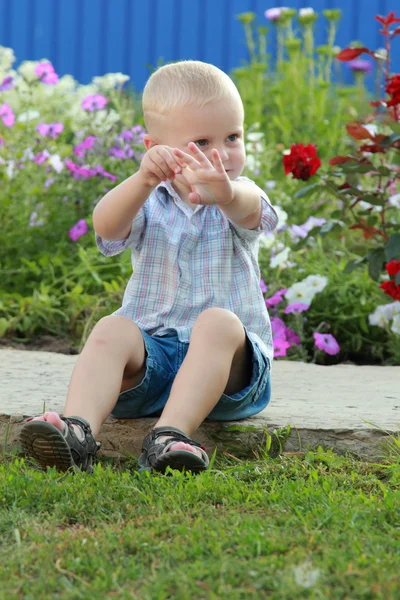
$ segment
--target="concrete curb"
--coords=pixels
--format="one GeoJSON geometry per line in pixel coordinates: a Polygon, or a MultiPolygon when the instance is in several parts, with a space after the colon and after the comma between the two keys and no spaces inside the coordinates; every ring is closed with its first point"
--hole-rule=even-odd
{"type": "MultiPolygon", "coordinates": [[[[272,401],[262,413],[244,421],[220,423],[205,421],[195,436],[211,453],[215,447],[241,457],[253,455],[265,447],[267,434],[290,425],[291,431],[285,447],[288,452],[305,451],[316,447],[331,448],[340,454],[349,452],[364,460],[379,460],[385,456],[385,448],[391,437],[400,433],[400,367],[388,367],[341,365],[330,367],[287,361],[274,361],[272,376],[272,401]]],[[[70,376],[77,357],[45,352],[30,352],[2,348],[0,352],[0,448],[13,452],[18,450],[18,436],[25,418],[42,413],[44,404],[46,409],[62,412],[70,376]]],[[[154,424],[155,419],[117,420],[109,418],[103,425],[99,438],[102,445],[101,453],[111,456],[139,455],[142,440],[154,424]]],[[[277,437],[272,434],[272,439],[277,442],[277,437]]]]}

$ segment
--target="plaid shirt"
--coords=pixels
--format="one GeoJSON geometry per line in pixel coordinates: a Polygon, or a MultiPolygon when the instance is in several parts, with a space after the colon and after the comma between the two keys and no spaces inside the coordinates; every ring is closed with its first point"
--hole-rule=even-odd
{"type": "MultiPolygon", "coordinates": [[[[175,331],[180,341],[188,343],[193,325],[201,312],[210,307],[220,307],[230,310],[238,316],[252,340],[256,342],[272,363],[273,347],[270,320],[259,284],[260,276],[258,261],[259,238],[263,233],[272,231],[277,225],[278,217],[266,196],[262,196],[262,215],[260,227],[255,230],[246,229],[230,221],[217,205],[199,205],[193,210],[183,202],[168,181],[158,185],[142,206],[133,221],[129,237],[120,241],[106,241],[96,234],[96,242],[101,252],[106,256],[112,256],[131,248],[133,272],[125,291],[122,306],[113,314],[129,318],[150,335],[162,336],[175,331]]],[[[253,181],[240,176],[237,180],[248,181],[251,186],[253,181]]]]}

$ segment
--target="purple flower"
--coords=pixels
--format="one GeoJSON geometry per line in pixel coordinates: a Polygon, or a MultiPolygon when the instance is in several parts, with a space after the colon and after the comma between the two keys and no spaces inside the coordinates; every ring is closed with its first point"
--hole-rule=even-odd
{"type": "Polygon", "coordinates": [[[0,146],[4,145],[5,143],[4,139],[2,138],[0,138],[0,146]]]}
{"type": "Polygon", "coordinates": [[[34,157],[34,161],[39,165],[47,161],[50,156],[49,152],[45,149],[44,150],[40,152],[34,157]]]}
{"type": "Polygon", "coordinates": [[[266,293],[267,291],[267,287],[264,280],[262,279],[260,279],[260,283],[259,281],[261,291],[263,292],[261,293],[266,293]]]}
{"type": "Polygon", "coordinates": [[[115,146],[110,149],[108,153],[109,155],[119,159],[129,159],[133,157],[134,156],[134,152],[132,148],[128,145],[124,145],[126,146],[123,148],[119,147],[115,147],[115,146]]]}
{"type": "Polygon", "coordinates": [[[273,341],[274,353],[274,357],[285,356],[286,356],[287,349],[289,348],[291,344],[287,341],[281,338],[275,338],[273,341]]]}
{"type": "Polygon", "coordinates": [[[301,313],[309,309],[310,305],[299,302],[295,302],[295,303],[290,304],[284,309],[284,313],[287,314],[301,313]]]}
{"type": "Polygon", "coordinates": [[[64,127],[62,123],[57,122],[57,123],[46,124],[44,123],[39,124],[36,128],[40,135],[44,137],[50,137],[53,139],[57,139],[58,135],[63,131],[64,127]]]}
{"type": "Polygon", "coordinates": [[[121,139],[125,142],[129,142],[132,141],[134,136],[132,130],[130,130],[129,129],[121,132],[117,138],[117,139],[121,139]]]}
{"type": "Polygon", "coordinates": [[[315,345],[318,349],[322,350],[331,355],[335,355],[340,351],[340,347],[335,338],[330,334],[323,334],[315,332],[313,335],[315,343],[315,345]]]}
{"type": "Polygon", "coordinates": [[[35,73],[40,79],[44,83],[48,85],[54,85],[58,83],[58,76],[55,72],[53,65],[49,62],[43,62],[38,64],[35,68],[35,73]]]}
{"type": "Polygon", "coordinates": [[[97,138],[94,136],[88,136],[79,144],[73,149],[73,151],[77,156],[81,158],[85,156],[85,150],[88,150],[92,148],[97,138]]]}
{"type": "Polygon", "coordinates": [[[283,299],[283,295],[288,291],[285,287],[285,289],[278,290],[272,297],[265,299],[265,303],[268,308],[271,307],[275,306],[280,303],[283,299]]]}
{"type": "Polygon", "coordinates": [[[69,235],[70,239],[74,242],[76,242],[80,237],[88,232],[88,226],[85,220],[81,218],[69,231],[69,235]]]}
{"type": "Polygon", "coordinates": [[[10,106],[6,103],[4,103],[4,104],[0,106],[0,117],[6,127],[11,127],[14,125],[15,121],[15,116],[10,106]]]}
{"type": "Polygon", "coordinates": [[[13,77],[9,76],[5,78],[4,78],[1,84],[0,85],[0,92],[8,91],[12,89],[13,89],[14,80],[13,77]]]}
{"type": "Polygon", "coordinates": [[[81,104],[82,109],[87,111],[92,112],[103,109],[108,103],[108,99],[98,93],[94,95],[89,95],[84,98],[81,104]]]}
{"type": "Polygon", "coordinates": [[[358,58],[348,62],[348,66],[354,71],[367,73],[371,71],[373,67],[372,63],[370,61],[363,59],[358,58]]]}
{"type": "Polygon", "coordinates": [[[320,227],[324,224],[326,223],[326,219],[322,218],[318,218],[313,216],[310,216],[305,223],[301,226],[307,233],[311,231],[314,227],[320,227]]]}
{"type": "Polygon", "coordinates": [[[52,185],[55,181],[55,179],[50,177],[46,180],[44,185],[46,189],[52,185]]]}

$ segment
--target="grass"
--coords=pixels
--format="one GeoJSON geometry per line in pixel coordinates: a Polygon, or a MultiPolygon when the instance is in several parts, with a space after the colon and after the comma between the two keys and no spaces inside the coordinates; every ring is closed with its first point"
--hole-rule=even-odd
{"type": "Polygon", "coordinates": [[[107,598],[159,600],[276,598],[281,599],[398,599],[400,592],[400,463],[398,454],[383,464],[364,463],[319,450],[298,458],[284,455],[274,459],[265,456],[249,462],[218,455],[211,470],[196,476],[173,472],[170,477],[137,472],[135,459],[117,463],[103,458],[96,466],[93,474],[61,474],[52,469],[42,473],[22,458],[2,457],[0,468],[0,599],[103,599],[107,598]]]}

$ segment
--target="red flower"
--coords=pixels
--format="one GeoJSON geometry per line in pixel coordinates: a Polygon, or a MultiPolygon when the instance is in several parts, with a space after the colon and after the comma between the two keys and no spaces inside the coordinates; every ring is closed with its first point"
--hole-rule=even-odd
{"type": "Polygon", "coordinates": [[[384,292],[395,300],[400,300],[400,285],[396,285],[396,284],[394,280],[384,281],[380,286],[380,287],[384,292]]]}
{"type": "Polygon", "coordinates": [[[316,173],[321,164],[319,157],[317,155],[317,151],[315,146],[311,144],[305,146],[302,144],[292,144],[290,154],[285,154],[283,157],[283,163],[286,175],[290,173],[297,179],[307,180],[316,173]]]}
{"type": "Polygon", "coordinates": [[[391,276],[396,276],[396,275],[400,270],[400,259],[399,261],[395,260],[392,260],[385,265],[386,270],[390,277],[391,276]]]}
{"type": "Polygon", "coordinates": [[[389,82],[385,89],[386,92],[391,96],[392,96],[391,101],[387,102],[387,106],[394,106],[400,103],[400,75],[395,75],[389,79],[389,82]]]}
{"type": "Polygon", "coordinates": [[[383,17],[379,15],[375,16],[375,19],[385,26],[386,27],[393,24],[400,22],[400,19],[395,17],[395,13],[394,11],[389,13],[386,17],[383,17]]]}

